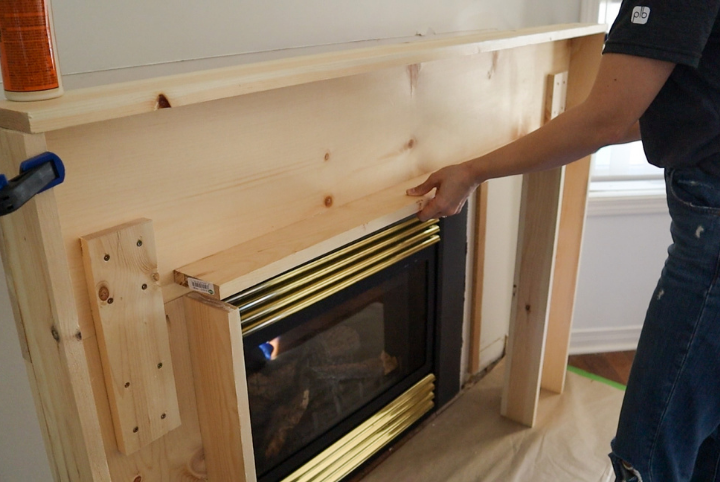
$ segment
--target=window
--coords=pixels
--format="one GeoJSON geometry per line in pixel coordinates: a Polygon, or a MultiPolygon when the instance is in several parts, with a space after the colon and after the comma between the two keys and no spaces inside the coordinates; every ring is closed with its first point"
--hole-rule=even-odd
{"type": "MultiPolygon", "coordinates": [[[[628,144],[609,146],[598,151],[593,157],[591,172],[591,192],[604,191],[643,191],[664,190],[662,181],[663,177],[663,170],[648,163],[643,151],[641,142],[634,142],[628,144]]],[[[621,0],[583,0],[583,21],[605,23],[609,27],[614,21],[620,9],[621,0]]]]}

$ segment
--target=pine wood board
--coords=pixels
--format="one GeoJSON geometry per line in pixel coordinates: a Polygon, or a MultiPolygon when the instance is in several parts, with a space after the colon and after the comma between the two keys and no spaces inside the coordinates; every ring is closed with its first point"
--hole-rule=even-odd
{"type": "Polygon", "coordinates": [[[488,192],[488,183],[483,183],[478,187],[475,202],[475,217],[473,225],[475,232],[473,252],[473,275],[470,326],[469,353],[468,374],[473,375],[480,371],[480,361],[482,322],[482,312],[483,302],[486,247],[488,192]]]}
{"type": "MultiPolygon", "coordinates": [[[[49,460],[51,472],[56,481],[92,480],[109,481],[110,475],[104,451],[97,412],[94,402],[85,351],[86,340],[79,324],[57,215],[55,193],[51,190],[40,194],[24,205],[22,209],[0,219],[0,246],[19,335],[26,359],[30,384],[35,397],[37,413],[49,460]]],[[[15,176],[21,162],[45,151],[44,137],[0,130],[0,171],[15,176]]]]}
{"type": "Polygon", "coordinates": [[[157,258],[152,221],[146,218],[81,237],[88,289],[103,366],[118,448],[125,454],[133,453],[181,425],[180,420],[168,331],[157,269],[157,258]]]}
{"type": "MultiPolygon", "coordinates": [[[[177,392],[180,416],[182,424],[161,438],[148,445],[132,456],[127,456],[117,450],[110,411],[108,405],[99,406],[103,437],[105,441],[108,463],[114,480],[129,481],[134,482],[139,475],[145,481],[199,482],[207,480],[207,471],[202,441],[199,426],[193,374],[190,360],[188,336],[183,298],[165,304],[165,309],[177,392]]],[[[94,377],[103,377],[99,352],[96,345],[95,350],[88,350],[88,358],[94,377]]]]}
{"type": "Polygon", "coordinates": [[[194,377],[199,419],[209,480],[243,482],[254,482],[256,478],[251,429],[241,325],[237,308],[223,302],[210,299],[197,293],[191,293],[183,298],[189,338],[191,360],[194,377]]]}
{"type": "Polygon", "coordinates": [[[540,377],[544,353],[548,311],[556,242],[557,225],[563,181],[563,167],[524,175],[516,260],[515,281],[516,290],[511,313],[507,350],[505,384],[502,395],[501,414],[510,419],[531,427],[535,424],[540,386],[540,377]]]}
{"type": "Polygon", "coordinates": [[[364,236],[417,213],[431,196],[410,197],[405,194],[406,190],[423,182],[427,176],[423,175],[367,197],[349,203],[336,209],[267,234],[175,270],[175,281],[184,286],[188,286],[188,277],[212,284],[212,292],[202,292],[216,299],[224,299],[254,285],[359,239],[364,236]]]}
{"type": "Polygon", "coordinates": [[[604,32],[603,25],[569,24],[538,27],[516,31],[489,31],[460,36],[359,49],[347,51],[318,54],[138,81],[69,91],[59,98],[30,104],[26,103],[0,102],[0,127],[26,132],[43,132],[150,112],[169,106],[177,107],[312,82],[360,74],[382,69],[514,48],[520,46],[545,43],[604,32]]]}
{"type": "MultiPolygon", "coordinates": [[[[175,294],[173,270],[230,248],[405,183],[442,166],[476,157],[538,127],[542,121],[545,74],[566,69],[570,54],[567,41],[426,63],[418,69],[392,68],[362,75],[293,87],[88,125],[46,133],[48,148],[66,160],[67,180],[55,189],[82,330],[94,333],[78,240],[81,236],[142,217],[154,219],[161,286],[175,294]]],[[[382,206],[377,206],[376,218],[388,213],[382,206]]],[[[312,232],[316,225],[308,221],[306,229],[312,232]]]]}
{"type": "MultiPolygon", "coordinates": [[[[508,337],[506,380],[503,392],[501,412],[504,416],[532,427],[535,423],[541,385],[541,377],[549,316],[552,282],[554,270],[559,218],[564,214],[560,209],[566,179],[564,167],[547,171],[524,175],[518,234],[518,247],[516,259],[515,291],[508,337]]],[[[565,111],[566,105],[568,71],[547,75],[544,122],[548,122],[565,111]]]]}
{"type": "MultiPolygon", "coordinates": [[[[559,222],[558,241],[550,306],[549,321],[542,375],[542,388],[561,394],[564,389],[572,323],[587,205],[587,195],[590,179],[591,156],[586,157],[567,166],[565,174],[566,179],[561,208],[562,215],[559,222]]],[[[572,107],[582,102],[589,93],[599,66],[599,56],[590,53],[602,51],[603,38],[595,36],[573,40],[571,44],[571,57],[569,77],[573,81],[568,84],[567,95],[567,107],[572,107]]]]}

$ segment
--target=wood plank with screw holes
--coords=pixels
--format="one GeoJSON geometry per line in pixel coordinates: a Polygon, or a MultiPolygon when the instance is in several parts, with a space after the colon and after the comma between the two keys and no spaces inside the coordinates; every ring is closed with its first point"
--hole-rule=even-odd
{"type": "Polygon", "coordinates": [[[117,442],[120,451],[129,455],[180,425],[179,409],[171,359],[168,332],[159,279],[152,221],[141,219],[87,236],[81,239],[87,281],[117,442]]]}

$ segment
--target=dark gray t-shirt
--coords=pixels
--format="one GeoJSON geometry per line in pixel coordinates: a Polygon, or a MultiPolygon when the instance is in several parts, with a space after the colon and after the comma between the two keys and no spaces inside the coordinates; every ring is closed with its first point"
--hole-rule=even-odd
{"type": "Polygon", "coordinates": [[[620,53],[673,62],[677,64],[668,80],[639,121],[645,153],[650,163],[660,167],[687,167],[698,166],[705,171],[720,177],[720,24],[718,20],[719,0],[624,0],[619,14],[608,35],[603,53],[620,53]]]}

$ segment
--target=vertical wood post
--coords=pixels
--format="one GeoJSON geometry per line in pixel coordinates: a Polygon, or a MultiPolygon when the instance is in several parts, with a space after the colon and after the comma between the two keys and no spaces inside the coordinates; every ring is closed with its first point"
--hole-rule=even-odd
{"type": "MultiPolygon", "coordinates": [[[[85,353],[83,336],[79,327],[67,260],[59,223],[54,193],[52,189],[36,196],[16,212],[0,218],[0,247],[21,345],[26,364],[53,476],[56,481],[80,482],[89,481],[109,481],[110,477],[85,353]]],[[[46,151],[44,136],[0,130],[0,172],[12,177],[18,173],[20,162],[46,151]]]]}
{"type": "Polygon", "coordinates": [[[198,413],[209,481],[255,482],[256,478],[249,410],[241,325],[238,309],[221,301],[211,299],[197,293],[189,293],[184,299],[191,358],[194,379],[198,413]]]}
{"type": "MultiPolygon", "coordinates": [[[[561,215],[560,202],[563,191],[564,167],[547,171],[524,175],[519,226],[515,281],[516,292],[512,310],[508,348],[508,365],[501,409],[504,416],[533,427],[536,418],[547,329],[556,249],[558,221],[561,215]]],[[[548,76],[546,86],[545,123],[565,111],[568,72],[548,76]]]]}
{"type": "MultiPolygon", "coordinates": [[[[561,394],[564,387],[576,290],[584,228],[590,172],[591,155],[566,166],[561,212],[558,235],[546,344],[542,375],[542,388],[561,394]]],[[[567,103],[568,109],[584,101],[592,87],[599,65],[604,37],[603,34],[578,38],[571,41],[571,58],[568,76],[567,103]]]]}
{"type": "Polygon", "coordinates": [[[540,379],[544,350],[550,290],[554,258],[559,204],[562,191],[563,167],[524,175],[523,180],[515,276],[516,291],[511,313],[506,366],[505,383],[502,396],[501,409],[502,415],[528,426],[534,426],[540,389],[540,379]]]}
{"type": "Polygon", "coordinates": [[[488,183],[483,183],[477,188],[475,204],[475,234],[473,272],[471,322],[469,348],[469,363],[468,372],[472,375],[480,371],[480,359],[484,281],[485,256],[487,221],[488,183]]]}

